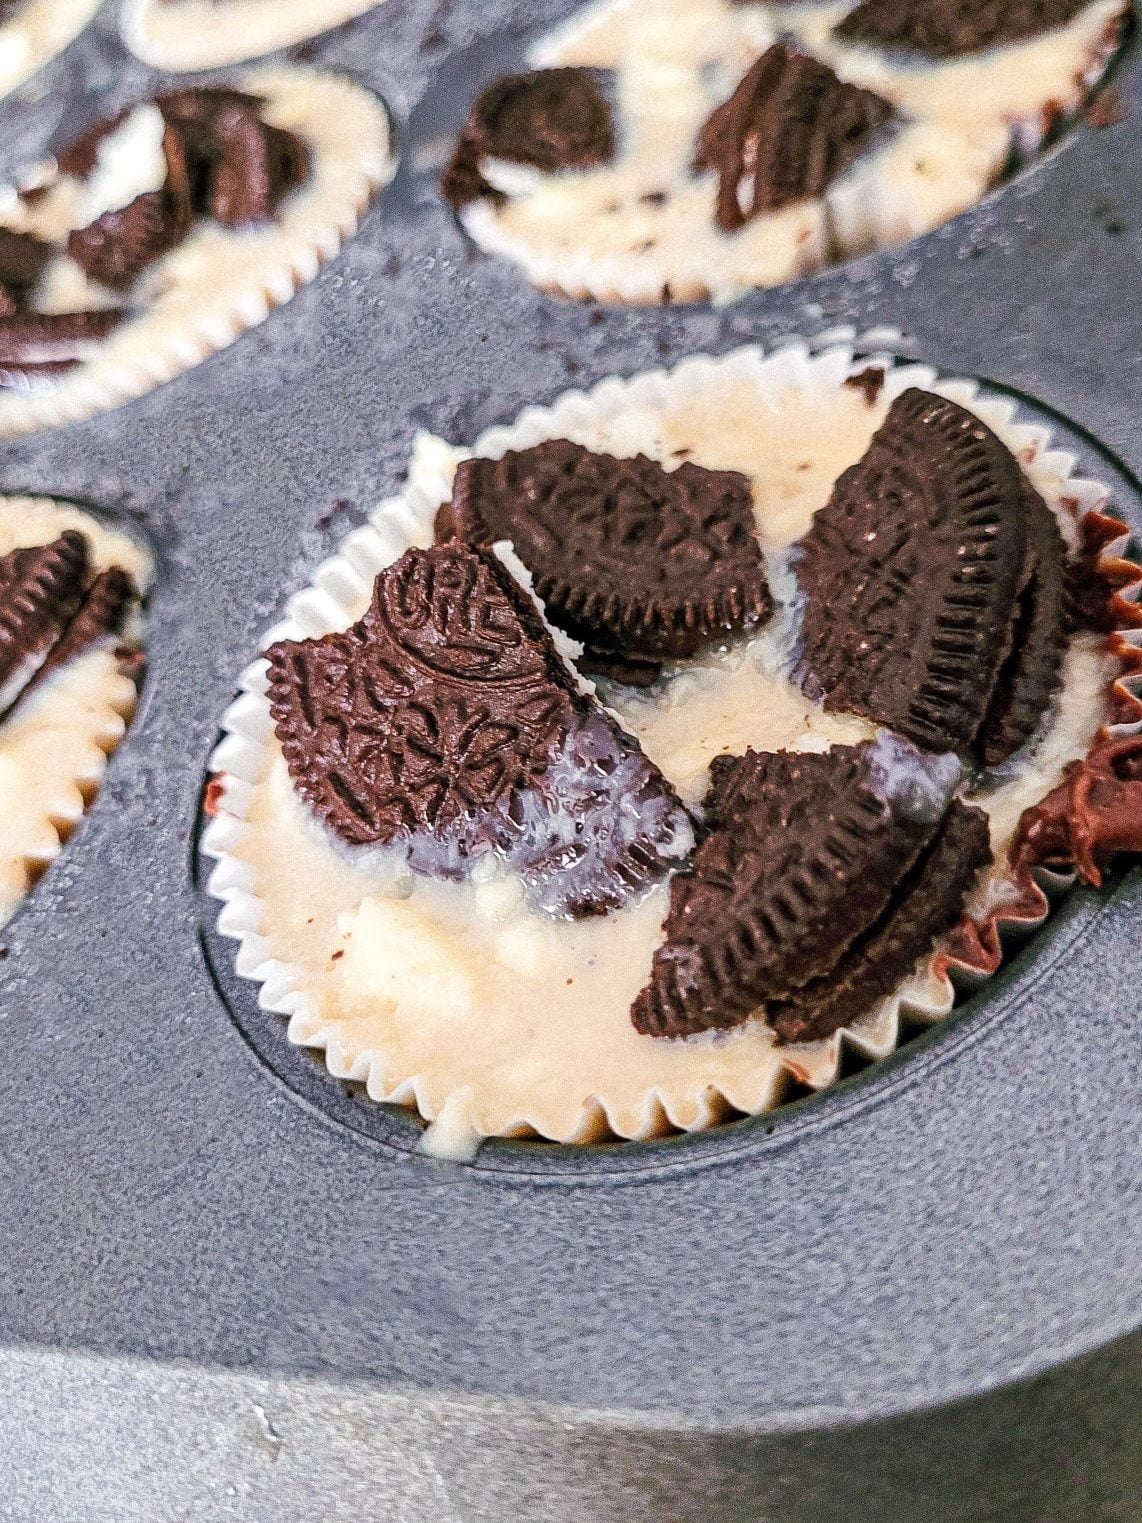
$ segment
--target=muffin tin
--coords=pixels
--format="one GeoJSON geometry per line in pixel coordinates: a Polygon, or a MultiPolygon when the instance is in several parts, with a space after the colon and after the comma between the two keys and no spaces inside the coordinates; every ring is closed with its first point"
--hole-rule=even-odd
{"type": "MultiPolygon", "coordinates": [[[[149,674],[137,715],[87,822],[3,936],[2,1206],[9,1290],[0,1319],[0,1378],[11,1382],[0,1476],[16,1517],[293,1517],[526,1518],[961,1519],[1132,1516],[1141,1489],[1132,1442],[1141,1391],[1135,979],[1142,872],[1099,897],[1081,890],[977,998],[895,1058],[814,1100],[695,1138],[583,1150],[494,1141],[467,1168],[416,1156],[417,1125],[347,1094],[255,1004],[215,934],[195,849],[201,790],[219,719],[262,629],[361,515],[398,486],[417,427],[459,442],[569,388],[702,353],[847,329],[864,349],[918,358],[1011,391],[1142,531],[1141,345],[1134,291],[1142,228],[1135,145],[1142,81],[1133,52],[1117,75],[1135,115],[1107,131],[1082,130],[983,205],[918,243],[726,308],[602,309],[539,296],[509,266],[472,254],[435,192],[433,169],[477,84],[521,56],[527,32],[570,12],[568,0],[391,0],[358,23],[302,50],[380,92],[393,113],[402,167],[353,242],[313,284],[231,348],[127,408],[7,447],[0,486],[100,504],[150,540],[160,565],[148,621],[149,674]]],[[[10,175],[55,133],[147,90],[157,77],[121,52],[113,7],[0,116],[2,170],[10,175]]]]}

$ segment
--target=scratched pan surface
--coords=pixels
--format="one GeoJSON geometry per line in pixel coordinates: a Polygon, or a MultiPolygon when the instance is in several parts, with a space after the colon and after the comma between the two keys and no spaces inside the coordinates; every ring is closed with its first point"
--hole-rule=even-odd
{"type": "MultiPolygon", "coordinates": [[[[137,720],[79,837],[5,932],[0,990],[0,1517],[16,1519],[489,1519],[680,1523],[701,1520],[1078,1520],[1142,1518],[1139,1017],[1140,873],[1101,897],[1076,892],[1046,932],[961,1013],[893,1059],[813,1101],[697,1139],[589,1151],[490,1143],[470,1169],[416,1156],[414,1123],[364,1105],[289,1044],[233,973],[197,875],[196,821],[205,757],[257,634],[363,511],[397,486],[417,427],[460,441],[568,388],[706,351],[848,325],[899,330],[898,352],[1007,386],[1043,417],[1142,530],[1142,387],[1140,74],[1131,57],[1118,75],[1134,116],[1108,131],[1084,130],[982,207],[912,246],[730,307],[600,311],[536,295],[509,266],[473,256],[431,188],[433,147],[477,82],[520,56],[525,32],[568,13],[568,0],[395,0],[306,52],[373,85],[390,104],[403,168],[346,252],[286,308],[206,364],[124,410],[3,448],[0,490],[61,493],[122,513],[155,543],[161,566],[149,627],[150,674],[137,720]]],[[[34,159],[53,135],[149,88],[156,77],[119,50],[112,5],[26,96],[0,105],[0,172],[34,159]]]]}

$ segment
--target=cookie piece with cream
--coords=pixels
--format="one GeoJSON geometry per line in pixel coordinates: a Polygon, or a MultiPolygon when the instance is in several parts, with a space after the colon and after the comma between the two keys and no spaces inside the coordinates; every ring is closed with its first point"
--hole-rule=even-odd
{"type": "Polygon", "coordinates": [[[0,498],[0,802],[0,924],[7,919],[58,855],[96,795],[109,756],[121,742],[134,710],[142,664],[140,608],[152,576],[150,557],[133,539],[77,507],[47,499],[0,498]]]}
{"type": "Polygon", "coordinates": [[[365,90],[333,76],[295,66],[243,77],[231,87],[195,87],[159,95],[98,120],[15,187],[0,207],[0,436],[20,434],[87,416],[145,392],[222,347],[289,297],[342,244],[380,184],[392,173],[387,115],[382,104],[365,90]]]}

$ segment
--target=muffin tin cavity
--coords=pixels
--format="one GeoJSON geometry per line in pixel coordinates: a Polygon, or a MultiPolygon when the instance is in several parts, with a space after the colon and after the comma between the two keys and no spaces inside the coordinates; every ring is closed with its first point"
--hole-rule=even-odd
{"type": "MultiPolygon", "coordinates": [[[[826,1089],[858,1063],[886,1057],[922,1026],[940,1022],[967,989],[996,969],[986,950],[1010,929],[1037,930],[1049,908],[1036,880],[1007,866],[1025,811],[1054,790],[1070,762],[1086,755],[1102,725],[1124,738],[1138,717],[1129,637],[1093,628],[1073,634],[1055,682],[1056,693],[1031,742],[968,780],[941,762],[923,785],[934,796],[958,788],[966,804],[987,810],[995,861],[968,895],[965,920],[899,986],[834,1035],[793,1019],[777,1044],[756,1020],[697,1042],[632,1034],[620,1001],[583,1053],[574,1057],[575,997],[594,1013],[603,990],[564,997],[589,951],[607,981],[612,938],[643,934],[621,917],[648,916],[649,947],[666,910],[663,897],[603,918],[600,932],[543,937],[499,903],[510,884],[481,879],[474,902],[508,927],[472,926],[484,956],[513,966],[560,1037],[547,1074],[542,1019],[534,1015],[514,1051],[535,1066],[534,1091],[470,1092],[452,1060],[443,1079],[410,1026],[390,1049],[381,1010],[404,982],[424,980],[422,1021],[451,1021],[448,1052],[479,1051],[486,1033],[467,956],[454,890],[419,876],[390,884],[382,856],[357,859],[364,876],[306,813],[274,755],[264,661],[251,668],[212,762],[203,850],[217,861],[207,888],[225,907],[203,936],[216,984],[250,1044],[287,1084],[356,1129],[403,1147],[415,1140],[411,1119],[389,1109],[370,1115],[359,1086],[387,1105],[414,1105],[435,1123],[424,1145],[454,1157],[487,1135],[539,1135],[574,1144],[699,1132],[774,1109],[793,1091],[826,1089]],[[288,1048],[283,1015],[294,1043],[324,1049],[336,1083],[288,1048]],[[226,968],[217,933],[238,940],[237,981],[226,968]],[[541,1098],[566,1062],[567,1106],[541,1098]],[[326,1008],[316,989],[329,978],[346,989],[326,1008]],[[539,972],[553,956],[561,977],[539,972]]],[[[793,345],[768,357],[749,349],[567,396],[477,440],[475,454],[493,458],[562,437],[592,449],[747,472],[778,613],[770,628],[671,667],[648,690],[603,676],[601,694],[692,808],[701,802],[707,765],[718,753],[848,746],[872,740],[876,769],[915,800],[906,757],[871,720],[819,708],[794,683],[799,612],[795,548],[842,470],[859,458],[897,400],[929,395],[938,418],[978,418],[994,429],[1056,519],[1073,560],[1105,551],[1115,530],[1102,509],[1124,510],[1113,471],[1084,480],[1057,421],[974,383],[942,379],[926,368],[793,345]],[[828,448],[819,443],[821,418],[830,419],[828,448]]],[[[289,606],[288,622],[274,630],[276,661],[289,642],[346,628],[368,603],[376,575],[431,533],[459,455],[427,436],[417,444],[405,493],[382,506],[289,606]]],[[[1136,594],[1138,573],[1114,562],[1116,584],[1136,594]]],[[[1132,606],[1118,599],[1114,615],[1129,626],[1132,606]]]]}

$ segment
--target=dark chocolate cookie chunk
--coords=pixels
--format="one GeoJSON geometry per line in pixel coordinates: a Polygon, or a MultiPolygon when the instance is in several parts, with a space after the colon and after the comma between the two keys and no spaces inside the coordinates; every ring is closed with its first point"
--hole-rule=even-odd
{"type": "Polygon", "coordinates": [[[845,41],[880,47],[908,50],[943,59],[970,54],[991,47],[1023,41],[1071,22],[1091,0],[863,0],[835,27],[835,35],[845,41]]]}
{"type": "Polygon", "coordinates": [[[185,151],[179,134],[168,124],[164,129],[163,150],[167,168],[166,181],[160,190],[144,193],[124,207],[104,213],[92,223],[68,235],[68,252],[89,277],[114,290],[126,291],[147,266],[181,241],[189,230],[193,216],[185,151]]]}
{"type": "Polygon", "coordinates": [[[112,566],[97,574],[85,591],[80,605],[60,638],[51,649],[29,687],[74,659],[99,640],[119,632],[137,591],[130,575],[120,567],[112,566]]]}
{"type": "Polygon", "coordinates": [[[783,44],[775,44],[751,67],[731,97],[710,116],[699,135],[694,168],[715,171],[719,177],[717,222],[725,231],[737,230],[761,213],[776,210],[807,197],[816,197],[866,149],[873,134],[895,115],[892,105],[872,92],[841,81],[826,65],[783,44]]]}
{"type": "Polygon", "coordinates": [[[840,476],[828,503],[814,518],[795,568],[806,599],[802,635],[808,686],[823,693],[828,708],[862,713],[932,751],[954,750],[994,762],[1008,754],[1034,730],[1057,678],[1062,628],[1060,544],[1046,508],[1005,446],[974,414],[933,394],[910,389],[897,399],[861,461],[840,476]]]}
{"type": "Polygon", "coordinates": [[[1010,649],[1001,668],[979,741],[978,752],[985,765],[997,765],[1029,741],[1040,727],[1059,683],[1068,630],[1067,551],[1055,516],[1025,477],[1023,481],[1029,540],[1023,580],[1012,621],[1010,649]]]}
{"type": "Polygon", "coordinates": [[[61,639],[80,606],[88,573],[87,543],[81,533],[69,529],[49,544],[12,551],[0,558],[0,709],[7,710],[53,646],[61,639]]]}
{"type": "Polygon", "coordinates": [[[565,440],[553,440],[497,460],[471,459],[459,465],[451,503],[438,521],[438,534],[482,545],[510,539],[552,621],[589,646],[597,662],[631,661],[636,667],[691,655],[705,642],[765,623],[773,609],[755,529],[750,479],[739,473],[708,470],[688,462],[671,471],[642,455],[627,460],[596,453],[565,440]]]}
{"type": "Polygon", "coordinates": [[[108,335],[121,322],[122,314],[111,309],[52,314],[16,312],[0,315],[0,387],[21,388],[65,374],[88,355],[92,345],[108,335]]]}
{"type": "Polygon", "coordinates": [[[632,1022],[644,1034],[675,1037],[734,1026],[768,1006],[792,1002],[811,981],[829,978],[858,940],[869,935],[892,909],[899,889],[938,835],[960,769],[946,759],[927,758],[913,748],[886,736],[881,742],[835,748],[827,753],[756,753],[716,759],[705,807],[709,834],[696,851],[689,870],[673,878],[664,942],[654,954],[651,980],[632,1006],[632,1022]]]}
{"type": "Polygon", "coordinates": [[[30,234],[16,232],[6,228],[0,228],[0,289],[10,298],[14,308],[21,306],[54,253],[50,244],[30,234]]]}
{"type": "Polygon", "coordinates": [[[369,611],[352,629],[315,640],[279,643],[268,651],[270,705],[285,758],[298,793],[343,840],[352,844],[402,844],[416,868],[439,876],[462,877],[472,856],[495,849],[528,881],[534,903],[552,913],[579,915],[612,909],[683,856],[692,841],[688,819],[670,786],[600,706],[579,693],[534,605],[494,555],[451,546],[408,553],[377,578],[369,611]]]}
{"type": "Polygon", "coordinates": [[[309,172],[309,153],[303,141],[290,132],[266,123],[260,115],[266,104],[262,98],[227,89],[202,88],[177,91],[159,98],[157,103],[167,123],[180,135],[186,157],[192,205],[197,212],[232,228],[270,218],[285,195],[305,180],[309,172]]]}
{"type": "MultiPolygon", "coordinates": [[[[125,207],[110,211],[68,236],[68,251],[90,277],[117,291],[126,291],[144,269],[186,237],[195,216],[206,216],[230,228],[269,219],[286,193],[304,181],[309,171],[308,150],[299,138],[262,120],[263,99],[228,89],[202,88],[172,92],[155,100],[165,122],[163,150],[168,172],[162,189],[140,195],[125,207]]],[[[125,121],[130,108],[96,124],[56,155],[61,172],[85,179],[96,169],[101,142],[125,121]]]]}
{"type": "Polygon", "coordinates": [[[117,633],[137,592],[129,574],[118,567],[109,567],[89,580],[89,557],[86,539],[76,530],[67,530],[49,544],[12,551],[0,558],[0,714],[6,714],[47,676],[64,666],[104,636],[117,633]]]}
{"type": "Polygon", "coordinates": [[[209,214],[214,220],[229,228],[269,220],[285,195],[305,181],[309,171],[308,149],[295,135],[263,122],[253,108],[232,106],[219,113],[214,123],[216,158],[209,194],[209,214]]]}
{"type": "Polygon", "coordinates": [[[853,943],[827,978],[808,984],[792,998],[769,1008],[766,1018],[782,1042],[800,1042],[826,1038],[888,997],[939,937],[959,920],[967,893],[992,858],[987,814],[954,799],[939,833],[895,893],[889,911],[863,936],[853,943]]]}
{"type": "Polygon", "coordinates": [[[481,197],[496,194],[479,170],[482,159],[497,158],[531,166],[548,173],[567,168],[586,168],[609,161],[615,153],[615,132],[611,107],[593,74],[583,68],[555,68],[508,75],[489,85],[475,100],[442,180],[442,194],[458,210],[481,197]]]}

